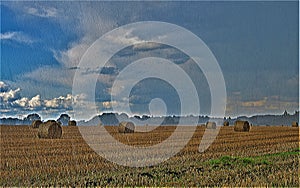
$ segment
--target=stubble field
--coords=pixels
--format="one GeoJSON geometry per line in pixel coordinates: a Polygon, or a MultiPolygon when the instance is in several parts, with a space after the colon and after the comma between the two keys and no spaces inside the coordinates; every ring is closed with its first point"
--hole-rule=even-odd
{"type": "MultiPolygon", "coordinates": [[[[290,127],[252,127],[250,132],[234,132],[232,127],[222,127],[215,141],[205,152],[201,153],[197,150],[206,127],[199,126],[188,144],[178,154],[166,161],[155,166],[137,168],[121,166],[108,161],[96,153],[86,144],[77,127],[63,127],[63,135],[61,139],[38,139],[37,130],[27,126],[7,126],[1,125],[1,175],[0,186],[276,186],[299,187],[299,129],[290,127]]],[[[147,133],[119,134],[116,127],[106,127],[112,136],[125,144],[132,145],[147,146],[157,144],[170,136],[176,127],[170,126],[164,126],[147,133]]]]}

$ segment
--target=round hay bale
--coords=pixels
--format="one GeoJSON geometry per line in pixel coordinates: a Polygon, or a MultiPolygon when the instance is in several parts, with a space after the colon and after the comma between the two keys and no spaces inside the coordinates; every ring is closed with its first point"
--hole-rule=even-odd
{"type": "Polygon", "coordinates": [[[216,123],[214,122],[207,122],[206,124],[206,128],[211,129],[216,129],[216,123]]]}
{"type": "Polygon", "coordinates": [[[243,132],[249,132],[250,130],[250,125],[248,121],[244,121],[239,120],[235,121],[234,126],[234,131],[243,132]]]}
{"type": "Polygon", "coordinates": [[[61,125],[57,122],[53,120],[51,120],[44,123],[40,124],[38,132],[38,137],[41,138],[52,139],[61,138],[62,134],[62,129],[61,125]]]}
{"type": "Polygon", "coordinates": [[[134,133],[135,126],[134,125],[132,122],[123,122],[125,121],[121,122],[120,121],[118,129],[119,133],[134,133]]]}
{"type": "Polygon", "coordinates": [[[39,128],[40,124],[44,123],[40,120],[34,120],[32,123],[31,127],[34,128],[39,128]]]}
{"type": "Polygon", "coordinates": [[[224,121],[223,124],[223,126],[229,126],[229,121],[224,121]]]}
{"type": "Polygon", "coordinates": [[[75,120],[72,120],[68,122],[68,126],[76,126],[77,124],[75,120]]]}
{"type": "Polygon", "coordinates": [[[294,121],[292,123],[292,127],[298,127],[298,122],[294,121]]]}

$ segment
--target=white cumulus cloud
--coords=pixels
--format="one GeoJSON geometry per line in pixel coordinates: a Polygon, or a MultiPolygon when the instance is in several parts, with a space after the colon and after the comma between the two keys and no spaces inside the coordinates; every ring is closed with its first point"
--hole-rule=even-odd
{"type": "Polygon", "coordinates": [[[79,95],[73,96],[72,94],[68,94],[65,96],[60,96],[55,98],[42,100],[40,95],[39,94],[31,98],[27,97],[21,97],[21,89],[19,88],[15,89],[9,88],[11,87],[2,81],[0,81],[0,90],[1,88],[0,95],[1,107],[3,108],[12,109],[16,108],[21,111],[23,110],[34,109],[40,109],[44,108],[51,109],[71,109],[73,104],[80,104],[83,98],[84,100],[84,95],[79,95]]]}
{"type": "Polygon", "coordinates": [[[50,108],[63,108],[67,109],[73,106],[71,105],[77,103],[82,99],[82,96],[80,95],[72,96],[74,95],[68,94],[65,96],[59,96],[59,97],[48,100],[44,100],[44,106],[50,108]]]}
{"type": "Polygon", "coordinates": [[[16,107],[27,107],[28,103],[28,98],[24,97],[20,99],[18,99],[12,102],[12,105],[16,107]]]}
{"type": "Polygon", "coordinates": [[[42,102],[40,96],[41,95],[37,95],[31,98],[32,99],[25,97],[23,97],[10,102],[10,103],[7,104],[10,105],[14,107],[28,108],[30,108],[30,109],[42,107],[42,102]]]}
{"type": "Polygon", "coordinates": [[[20,94],[19,91],[20,93],[20,88],[18,88],[14,90],[12,89],[11,89],[7,91],[1,92],[0,95],[0,100],[4,102],[8,102],[16,99],[19,98],[20,94]]]}
{"type": "Polygon", "coordinates": [[[33,108],[40,107],[42,103],[41,100],[40,95],[36,95],[36,96],[32,98],[32,99],[28,101],[28,106],[33,108]]]}

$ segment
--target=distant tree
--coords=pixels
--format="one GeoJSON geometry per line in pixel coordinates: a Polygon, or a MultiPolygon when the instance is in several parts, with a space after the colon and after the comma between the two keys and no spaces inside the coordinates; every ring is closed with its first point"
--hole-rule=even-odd
{"type": "Polygon", "coordinates": [[[56,120],[59,122],[63,125],[68,125],[68,123],[70,120],[70,116],[67,114],[61,114],[59,118],[56,120]]]}
{"type": "Polygon", "coordinates": [[[144,120],[146,120],[150,118],[148,115],[143,115],[141,119],[144,120]]]}
{"type": "Polygon", "coordinates": [[[121,118],[128,119],[128,115],[125,113],[122,113],[119,115],[121,118]]]}
{"type": "Polygon", "coordinates": [[[33,114],[29,114],[25,119],[24,117],[24,121],[27,123],[31,123],[30,124],[34,121],[37,120],[41,120],[41,119],[40,115],[39,115],[35,113],[33,114]]]}
{"type": "Polygon", "coordinates": [[[177,125],[179,123],[179,119],[171,116],[166,116],[168,117],[165,117],[162,123],[162,125],[177,125]]]}
{"type": "Polygon", "coordinates": [[[117,118],[115,113],[104,113],[100,116],[98,117],[100,117],[100,121],[101,121],[103,125],[117,125],[119,124],[119,120],[117,118]]]}
{"type": "Polygon", "coordinates": [[[24,124],[22,125],[26,124],[24,122],[26,121],[22,120],[21,120],[17,118],[13,118],[9,117],[10,118],[1,118],[0,120],[0,124],[7,125],[21,125],[24,124]]]}
{"type": "Polygon", "coordinates": [[[126,113],[122,113],[119,115],[116,114],[117,119],[121,122],[122,121],[128,121],[128,117],[129,118],[127,114],[126,113]]]}
{"type": "Polygon", "coordinates": [[[289,115],[287,111],[285,110],[283,114],[283,116],[288,116],[289,115]]]}

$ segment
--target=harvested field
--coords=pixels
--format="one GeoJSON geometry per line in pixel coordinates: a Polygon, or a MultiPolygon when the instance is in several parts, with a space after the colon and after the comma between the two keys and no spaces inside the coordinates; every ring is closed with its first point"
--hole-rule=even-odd
{"type": "MultiPolygon", "coordinates": [[[[252,127],[250,132],[234,132],[233,126],[222,127],[215,141],[204,153],[199,153],[198,148],[205,129],[199,126],[187,146],[178,154],[157,166],[137,168],[120,166],[110,162],[95,153],[84,141],[77,127],[73,126],[62,126],[63,134],[62,139],[37,139],[38,130],[27,126],[1,126],[1,173],[0,186],[58,186],[62,185],[69,186],[278,186],[299,187],[298,169],[299,165],[299,129],[290,127],[252,127]]],[[[125,144],[139,146],[150,146],[161,142],[170,136],[177,127],[171,126],[159,127],[150,132],[138,132],[131,134],[120,134],[117,126],[104,127],[116,139],[125,144]]],[[[178,142],[182,141],[178,137],[178,142]]]]}

